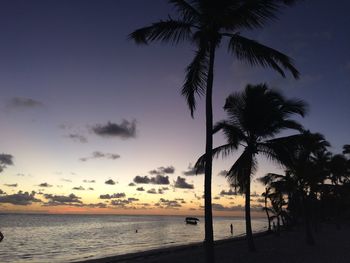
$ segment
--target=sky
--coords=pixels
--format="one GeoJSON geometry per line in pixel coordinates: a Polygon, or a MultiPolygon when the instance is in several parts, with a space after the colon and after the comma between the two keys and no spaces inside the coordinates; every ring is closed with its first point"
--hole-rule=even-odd
{"type": "MultiPolygon", "coordinates": [[[[144,1],[140,0],[77,0],[73,1],[65,0],[1,0],[0,5],[0,121],[0,153],[12,155],[14,164],[6,167],[0,175],[0,212],[79,213],[156,214],[203,215],[203,175],[193,175],[191,169],[199,156],[204,153],[205,131],[204,100],[198,100],[198,107],[193,118],[180,92],[186,67],[191,61],[195,48],[188,44],[171,45],[157,44],[138,46],[128,39],[128,33],[175,13],[165,0],[144,1]]],[[[230,56],[224,44],[218,51],[216,60],[213,101],[215,122],[226,118],[223,106],[226,97],[233,92],[239,92],[248,84],[264,83],[283,92],[289,98],[301,98],[309,104],[309,114],[303,119],[298,119],[307,129],[324,134],[331,144],[330,151],[340,153],[342,145],[350,143],[349,101],[350,95],[350,29],[348,25],[349,1],[337,1],[336,5],[324,0],[305,0],[295,6],[282,11],[277,21],[269,23],[264,29],[240,33],[285,53],[293,58],[302,78],[295,80],[289,74],[285,80],[270,69],[252,68],[230,56]]],[[[239,155],[239,151],[225,160],[215,160],[213,166],[213,209],[215,215],[242,215],[243,198],[230,189],[222,171],[229,169],[239,155]]],[[[263,186],[254,181],[252,187],[252,211],[257,213],[261,210],[263,186]]],[[[259,167],[254,178],[262,176],[269,172],[283,172],[282,168],[259,157],[259,167]]],[[[214,137],[215,146],[225,143],[223,136],[219,134],[214,137]]]]}

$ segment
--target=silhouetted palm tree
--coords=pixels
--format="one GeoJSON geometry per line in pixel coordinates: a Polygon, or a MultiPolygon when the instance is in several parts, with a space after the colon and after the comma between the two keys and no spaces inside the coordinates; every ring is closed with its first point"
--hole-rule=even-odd
{"type": "Polygon", "coordinates": [[[271,207],[270,209],[268,205],[268,200],[270,196],[271,192],[271,187],[267,186],[266,188],[265,186],[265,192],[262,193],[262,195],[264,198],[264,204],[263,211],[265,211],[267,217],[268,223],[268,230],[270,233],[271,229],[271,220],[270,216],[269,211],[271,211],[271,207]]]}
{"type": "MultiPolygon", "coordinates": [[[[213,149],[213,156],[217,157],[221,154],[226,156],[241,146],[243,147],[243,152],[227,173],[227,177],[231,185],[237,188],[240,192],[245,194],[245,205],[246,231],[249,249],[254,252],[255,248],[252,236],[250,209],[250,187],[251,177],[255,172],[257,164],[256,155],[260,153],[270,158],[276,159],[275,149],[277,140],[270,140],[276,135],[284,129],[292,129],[301,131],[302,127],[299,123],[289,118],[293,115],[297,114],[304,116],[306,110],[306,106],[304,102],[300,100],[288,100],[278,92],[271,90],[264,84],[254,86],[248,84],[242,93],[234,93],[227,98],[224,108],[228,115],[228,119],[217,123],[214,128],[214,132],[222,130],[227,140],[227,144],[218,147],[213,149]]],[[[203,167],[206,160],[203,155],[196,163],[196,167],[203,167]]]]}
{"type": "Polygon", "coordinates": [[[212,209],[211,201],[212,153],[212,132],[213,128],[212,97],[215,53],[224,39],[228,39],[228,50],[239,60],[245,61],[252,65],[272,68],[285,77],[284,69],[289,70],[296,79],[300,75],[288,56],[248,38],[241,36],[240,31],[261,28],[269,21],[275,19],[278,12],[284,5],[293,4],[297,0],[220,0],[216,1],[208,0],[170,0],[169,2],[176,7],[178,17],[173,19],[170,15],[168,18],[139,29],[130,34],[130,38],[139,44],[147,44],[154,41],[169,42],[176,44],[183,41],[188,41],[196,45],[196,52],[193,60],[187,68],[186,77],[181,94],[186,97],[192,116],[196,107],[196,95],[206,95],[206,156],[204,192],[205,192],[205,241],[208,261],[214,261],[213,246],[212,209]]]}
{"type": "Polygon", "coordinates": [[[304,131],[302,134],[290,136],[283,138],[281,142],[284,146],[284,149],[279,149],[281,152],[286,151],[286,153],[278,155],[279,161],[287,168],[289,173],[294,179],[297,185],[296,193],[300,196],[300,200],[305,222],[306,240],[308,244],[312,245],[315,243],[311,227],[311,211],[310,201],[313,197],[314,193],[312,192],[316,185],[320,184],[325,178],[320,178],[317,168],[314,161],[317,153],[326,151],[329,144],[325,139],[324,136],[318,133],[312,133],[308,131],[304,131]]]}

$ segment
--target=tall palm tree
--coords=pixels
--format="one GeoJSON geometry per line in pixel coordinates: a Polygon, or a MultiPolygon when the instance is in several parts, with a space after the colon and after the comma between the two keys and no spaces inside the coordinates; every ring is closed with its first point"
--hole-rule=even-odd
{"type": "Polygon", "coordinates": [[[215,52],[226,39],[228,50],[239,60],[243,60],[254,66],[257,65],[274,69],[284,77],[285,70],[290,71],[296,79],[300,74],[294,66],[290,58],[280,52],[241,35],[240,31],[262,28],[268,22],[275,19],[277,14],[282,7],[295,3],[298,0],[219,0],[215,1],[209,0],[168,0],[176,9],[178,18],[174,18],[170,16],[166,19],[136,30],[130,34],[130,38],[138,44],[147,44],[154,41],[167,42],[174,44],[187,41],[195,45],[196,51],[193,60],[187,67],[185,80],[182,90],[182,95],[186,97],[192,117],[196,108],[196,96],[206,95],[206,145],[205,149],[206,155],[204,191],[205,195],[205,241],[208,261],[214,261],[211,194],[212,162],[211,158],[213,142],[212,136],[213,126],[212,94],[213,88],[215,52]]]}
{"type": "MultiPolygon", "coordinates": [[[[228,115],[228,119],[217,123],[214,128],[214,132],[222,130],[227,140],[227,144],[217,147],[213,149],[213,156],[217,157],[221,154],[225,157],[242,145],[243,152],[227,173],[227,177],[231,185],[237,188],[239,192],[245,194],[245,205],[246,231],[249,249],[253,252],[255,249],[252,235],[250,209],[250,187],[251,177],[255,172],[257,165],[256,155],[260,153],[270,158],[275,159],[277,154],[274,151],[276,140],[270,140],[283,130],[287,129],[302,130],[302,126],[297,122],[289,118],[293,115],[297,114],[304,116],[306,109],[305,103],[301,100],[287,99],[279,92],[271,90],[264,84],[254,86],[248,84],[243,92],[230,95],[226,100],[224,108],[228,115]]],[[[206,161],[205,154],[196,162],[196,167],[203,167],[206,161]]]]}

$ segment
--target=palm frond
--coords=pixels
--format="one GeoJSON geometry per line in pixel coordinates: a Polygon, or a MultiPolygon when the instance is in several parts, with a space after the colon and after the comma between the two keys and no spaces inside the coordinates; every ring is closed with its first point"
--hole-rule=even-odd
{"type": "Polygon", "coordinates": [[[200,14],[196,8],[186,1],[184,0],[169,0],[169,3],[173,4],[177,9],[180,14],[182,14],[183,18],[185,21],[193,23],[193,22],[197,22],[199,19],[200,14]]]}
{"type": "Polygon", "coordinates": [[[282,113],[289,114],[298,114],[304,117],[308,111],[308,106],[306,102],[302,100],[298,99],[288,99],[290,100],[285,100],[280,110],[284,112],[282,113]]]}
{"type": "Polygon", "coordinates": [[[230,184],[237,189],[241,193],[245,193],[247,184],[246,183],[248,179],[256,171],[257,163],[251,152],[250,152],[247,147],[230,169],[227,174],[227,178],[230,184]]]}
{"type": "Polygon", "coordinates": [[[191,40],[192,33],[192,29],[193,25],[188,22],[179,20],[175,20],[170,18],[170,19],[164,21],[162,20],[158,22],[154,23],[150,26],[141,28],[136,30],[129,35],[129,39],[133,40],[138,44],[147,44],[150,42],[158,41],[165,42],[170,42],[174,44],[178,44],[180,42],[187,40],[191,40]]]}
{"type": "Polygon", "coordinates": [[[256,41],[243,37],[238,34],[228,34],[230,37],[229,45],[228,47],[230,52],[234,53],[239,60],[247,61],[252,66],[259,65],[263,67],[268,67],[272,68],[285,77],[285,73],[282,67],[290,71],[295,78],[299,78],[299,73],[297,69],[293,65],[292,59],[280,52],[269,47],[265,46],[261,44],[256,41]]]}
{"type": "MultiPolygon", "coordinates": [[[[212,158],[218,158],[221,154],[222,158],[223,158],[228,156],[238,148],[234,145],[230,144],[226,144],[221,146],[220,146],[213,149],[212,152],[212,158]]],[[[196,169],[198,171],[204,168],[205,166],[205,160],[206,162],[205,154],[203,154],[203,155],[199,157],[194,166],[196,169]]]]}
{"type": "Polygon", "coordinates": [[[244,140],[245,138],[244,134],[240,128],[236,125],[233,123],[226,121],[220,121],[215,124],[213,129],[213,133],[215,133],[219,131],[222,131],[224,134],[228,143],[237,148],[239,145],[240,141],[244,140]]]}
{"type": "Polygon", "coordinates": [[[187,66],[186,73],[185,82],[183,86],[181,94],[186,98],[189,107],[191,112],[191,116],[194,117],[194,112],[196,108],[196,103],[195,94],[200,96],[205,94],[206,83],[207,81],[208,64],[209,60],[207,48],[202,46],[200,46],[192,62],[187,66]]]}

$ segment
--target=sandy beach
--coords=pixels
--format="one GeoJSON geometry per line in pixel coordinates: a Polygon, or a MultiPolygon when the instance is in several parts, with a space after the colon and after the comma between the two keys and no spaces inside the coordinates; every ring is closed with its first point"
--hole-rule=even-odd
{"type": "MultiPolygon", "coordinates": [[[[216,262],[243,262],[247,263],[266,262],[272,262],[299,263],[308,262],[326,263],[349,262],[350,258],[350,244],[348,239],[350,235],[350,225],[343,225],[341,230],[337,230],[334,224],[321,225],[317,233],[315,233],[316,245],[312,246],[306,245],[304,233],[302,228],[297,228],[283,232],[278,236],[274,234],[260,233],[255,238],[257,251],[253,253],[249,253],[244,238],[233,239],[217,241],[215,246],[216,262]]],[[[105,258],[83,261],[79,261],[82,263],[98,263],[131,262],[144,262],[148,263],[159,262],[205,262],[202,244],[198,243],[189,245],[160,249],[105,258]]]]}

